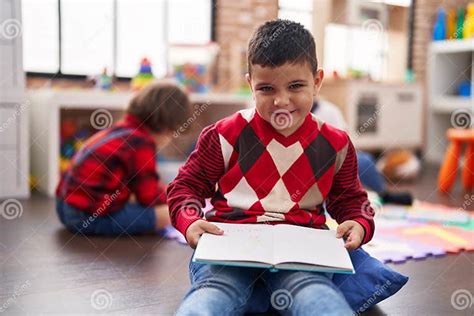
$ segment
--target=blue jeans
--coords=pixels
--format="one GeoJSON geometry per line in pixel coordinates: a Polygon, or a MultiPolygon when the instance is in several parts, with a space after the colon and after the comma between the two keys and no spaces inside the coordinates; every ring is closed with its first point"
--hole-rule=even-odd
{"type": "Polygon", "coordinates": [[[370,154],[362,151],[357,151],[358,168],[358,172],[360,180],[363,186],[377,193],[381,193],[385,191],[385,179],[375,166],[375,161],[374,157],[370,154]]]}
{"type": "Polygon", "coordinates": [[[101,216],[95,216],[94,214],[82,211],[75,208],[65,202],[61,199],[56,199],[56,210],[59,218],[66,228],[75,233],[78,232],[87,235],[94,235],[117,236],[123,234],[129,234],[129,235],[155,232],[156,218],[154,207],[145,207],[139,204],[131,203],[126,203],[123,208],[115,212],[101,216]]]}
{"type": "Polygon", "coordinates": [[[333,283],[331,279],[331,274],[284,270],[272,272],[266,269],[201,264],[190,262],[189,268],[192,287],[184,298],[176,314],[177,315],[241,315],[250,310],[262,310],[257,306],[248,306],[255,284],[262,281],[268,291],[268,295],[257,302],[267,307],[270,300],[271,308],[284,315],[352,315],[353,312],[340,291],[333,283]]]}

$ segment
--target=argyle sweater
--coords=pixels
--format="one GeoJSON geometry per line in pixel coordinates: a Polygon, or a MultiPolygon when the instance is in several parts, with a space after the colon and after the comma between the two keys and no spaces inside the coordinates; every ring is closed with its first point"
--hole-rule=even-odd
{"type": "Polygon", "coordinates": [[[204,215],[208,221],[232,223],[257,223],[276,224],[283,223],[318,228],[325,227],[324,203],[329,214],[339,223],[348,220],[354,220],[360,223],[366,232],[362,243],[368,242],[373,236],[374,224],[369,214],[373,214],[366,192],[362,189],[358,176],[355,150],[347,134],[325,123],[312,114],[308,114],[300,128],[292,134],[286,137],[278,132],[253,109],[239,111],[233,115],[205,128],[200,135],[196,148],[180,171],[177,177],[168,187],[167,194],[172,224],[185,236],[188,226],[204,216],[202,209],[205,198],[211,198],[213,208],[204,215]]]}

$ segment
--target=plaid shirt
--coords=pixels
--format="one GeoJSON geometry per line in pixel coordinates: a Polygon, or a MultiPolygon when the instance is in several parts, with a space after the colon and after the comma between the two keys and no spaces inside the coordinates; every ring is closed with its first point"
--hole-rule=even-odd
{"type": "Polygon", "coordinates": [[[311,115],[307,116],[302,126],[294,133],[287,137],[280,134],[253,109],[241,111],[208,127],[202,132],[196,148],[180,171],[178,177],[168,186],[168,202],[173,225],[185,235],[188,226],[203,216],[201,209],[204,204],[204,198],[212,197],[213,208],[204,215],[208,221],[239,223],[261,223],[276,224],[283,223],[318,228],[324,227],[326,220],[323,209],[324,201],[329,214],[339,223],[349,220],[354,220],[361,224],[365,231],[364,244],[371,239],[374,231],[374,223],[371,217],[373,211],[358,178],[355,150],[347,134],[328,125],[311,115]]]}
{"type": "Polygon", "coordinates": [[[92,136],[74,156],[69,167],[61,178],[56,191],[56,195],[75,208],[88,212],[102,215],[119,210],[128,202],[131,194],[135,195],[137,202],[145,206],[152,206],[166,203],[166,188],[159,180],[156,167],[156,149],[155,142],[150,131],[138,121],[137,117],[127,114],[124,119],[113,126],[99,132],[92,136]]]}

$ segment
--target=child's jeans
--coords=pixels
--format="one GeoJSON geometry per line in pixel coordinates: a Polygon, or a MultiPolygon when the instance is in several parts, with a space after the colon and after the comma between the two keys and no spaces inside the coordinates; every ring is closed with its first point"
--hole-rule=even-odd
{"type": "Polygon", "coordinates": [[[75,233],[78,232],[87,235],[96,235],[117,236],[123,234],[128,234],[130,235],[155,232],[156,218],[154,207],[144,207],[139,204],[129,203],[125,204],[123,208],[110,214],[99,216],[79,210],[66,203],[61,199],[57,199],[56,204],[56,210],[60,220],[69,230],[75,233]]]}
{"type": "MultiPolygon", "coordinates": [[[[192,287],[184,298],[178,310],[176,315],[242,315],[249,310],[248,302],[251,296],[255,283],[263,281],[269,293],[266,299],[270,301],[273,309],[284,315],[334,315],[341,316],[354,314],[340,291],[333,283],[331,279],[332,274],[285,270],[281,270],[277,272],[271,272],[267,269],[201,264],[190,262],[189,269],[192,287]]],[[[262,306],[269,303],[262,300],[262,306]]],[[[252,310],[258,309],[253,306],[252,310]]]]}

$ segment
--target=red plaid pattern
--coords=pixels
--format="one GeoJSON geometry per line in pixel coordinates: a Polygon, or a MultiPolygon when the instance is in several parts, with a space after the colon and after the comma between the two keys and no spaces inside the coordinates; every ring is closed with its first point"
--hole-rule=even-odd
{"type": "Polygon", "coordinates": [[[73,158],[71,164],[60,180],[56,192],[57,197],[64,199],[67,203],[76,208],[87,212],[105,214],[121,209],[128,201],[132,192],[136,197],[137,201],[144,206],[152,206],[166,203],[166,187],[159,180],[156,165],[156,148],[154,140],[149,130],[139,122],[137,118],[131,115],[126,115],[124,119],[110,128],[100,131],[90,138],[73,158]]]}

